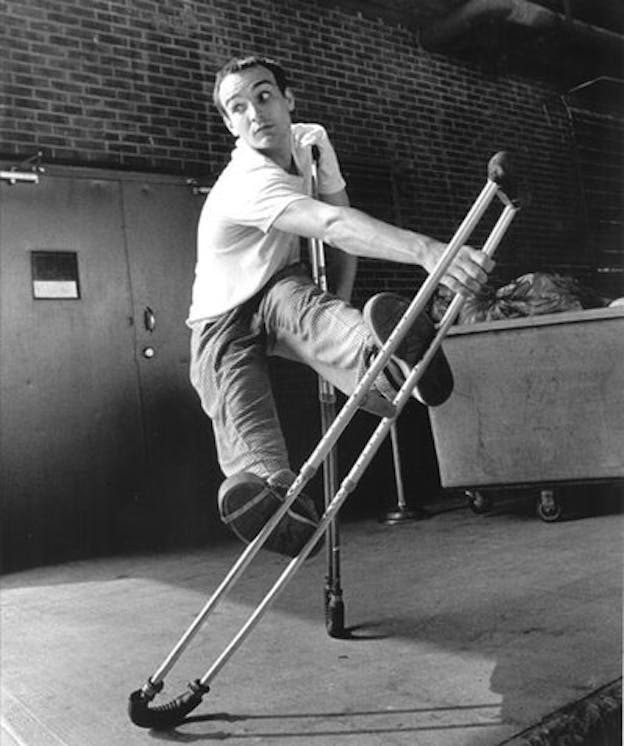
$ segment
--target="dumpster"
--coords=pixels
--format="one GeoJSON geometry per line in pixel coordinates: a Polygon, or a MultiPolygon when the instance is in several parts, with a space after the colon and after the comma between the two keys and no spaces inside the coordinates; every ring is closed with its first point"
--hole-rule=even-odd
{"type": "Polygon", "coordinates": [[[442,344],[455,376],[454,394],[441,406],[429,409],[442,487],[464,489],[472,508],[480,512],[489,506],[488,488],[540,486],[538,513],[543,520],[558,520],[563,507],[557,499],[558,484],[600,481],[617,482],[624,478],[624,308],[620,306],[471,324],[453,327],[442,344]]]}

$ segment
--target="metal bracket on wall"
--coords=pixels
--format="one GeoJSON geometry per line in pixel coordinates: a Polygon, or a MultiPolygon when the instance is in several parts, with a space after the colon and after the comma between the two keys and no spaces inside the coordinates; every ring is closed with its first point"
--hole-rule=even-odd
{"type": "Polygon", "coordinates": [[[39,174],[46,172],[41,163],[43,155],[43,151],[38,151],[37,153],[21,162],[18,166],[15,166],[8,170],[0,170],[0,180],[7,180],[11,186],[17,183],[30,183],[39,184],[39,174]]]}

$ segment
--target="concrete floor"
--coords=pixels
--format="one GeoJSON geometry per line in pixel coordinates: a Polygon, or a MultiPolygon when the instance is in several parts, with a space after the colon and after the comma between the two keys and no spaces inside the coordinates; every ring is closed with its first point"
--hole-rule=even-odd
{"type": "MultiPolygon", "coordinates": [[[[583,517],[551,524],[541,522],[527,505],[500,505],[489,515],[475,515],[461,503],[450,501],[432,506],[434,515],[429,519],[390,528],[369,518],[343,524],[343,577],[347,621],[354,639],[336,640],[327,636],[323,620],[324,552],[306,564],[217,678],[190,720],[169,733],[137,729],[126,716],[127,698],[158,668],[238,556],[240,547],[235,543],[175,554],[93,560],[11,574],[2,578],[2,746],[128,746],[166,742],[192,743],[353,745],[485,746],[507,742],[560,707],[580,699],[622,676],[622,513],[612,506],[583,517]]],[[[219,606],[166,679],[166,689],[153,703],[158,705],[185,691],[187,682],[204,674],[285,564],[278,556],[262,552],[225,601],[219,606]]]]}

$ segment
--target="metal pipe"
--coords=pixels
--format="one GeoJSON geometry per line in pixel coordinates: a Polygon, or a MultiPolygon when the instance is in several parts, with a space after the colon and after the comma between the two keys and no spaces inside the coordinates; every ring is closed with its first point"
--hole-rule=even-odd
{"type": "Polygon", "coordinates": [[[555,30],[560,29],[565,33],[587,39],[593,42],[617,44],[620,50],[623,40],[622,35],[566,16],[527,0],[469,0],[442,19],[421,30],[420,39],[423,47],[432,51],[441,50],[475,27],[489,20],[498,20],[538,30],[555,30]]]}

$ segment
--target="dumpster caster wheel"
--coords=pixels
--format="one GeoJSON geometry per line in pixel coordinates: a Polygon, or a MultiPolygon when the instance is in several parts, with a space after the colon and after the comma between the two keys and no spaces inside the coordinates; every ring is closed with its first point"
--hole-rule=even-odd
{"type": "Polygon", "coordinates": [[[561,503],[556,500],[555,494],[554,490],[542,490],[536,506],[536,511],[539,518],[546,522],[555,522],[559,520],[563,513],[563,507],[561,503]]]}
{"type": "Polygon", "coordinates": [[[483,514],[488,512],[492,506],[492,500],[479,491],[477,490],[469,490],[465,492],[465,494],[468,500],[468,505],[473,512],[477,514],[483,514]]]}

